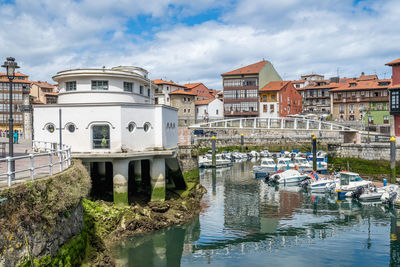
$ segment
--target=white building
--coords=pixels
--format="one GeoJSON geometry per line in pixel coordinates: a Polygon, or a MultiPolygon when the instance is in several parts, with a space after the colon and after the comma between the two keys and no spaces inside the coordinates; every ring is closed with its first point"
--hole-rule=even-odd
{"type": "Polygon", "coordinates": [[[156,79],[152,81],[158,86],[155,90],[155,94],[154,99],[155,104],[158,104],[171,105],[171,101],[170,98],[169,93],[173,92],[177,90],[182,90],[183,92],[186,88],[185,86],[174,83],[172,81],[168,82],[161,79],[156,79]]]}
{"type": "MultiPolygon", "coordinates": [[[[126,204],[128,200],[124,196],[120,202],[115,196],[127,193],[128,180],[132,175],[130,169],[130,163],[135,166],[134,171],[136,178],[145,176],[144,171],[150,172],[151,179],[152,199],[157,201],[158,197],[153,195],[154,188],[165,187],[165,161],[174,157],[177,144],[177,109],[167,106],[153,104],[154,90],[156,86],[147,77],[147,71],[137,67],[120,67],[109,69],[79,69],[60,71],[53,78],[59,85],[59,90],[58,104],[50,105],[39,105],[34,107],[34,140],[40,141],[59,142],[59,134],[61,129],[63,143],[70,145],[74,157],[82,159],[86,165],[96,169],[96,173],[104,173],[105,162],[112,162],[114,186],[114,201],[126,204]],[[142,170],[142,160],[149,161],[149,170],[142,170]],[[59,114],[61,109],[61,126],[59,114]]],[[[164,199],[165,193],[159,199],[164,199]]]]}
{"type": "Polygon", "coordinates": [[[195,101],[196,111],[196,119],[197,121],[204,120],[220,120],[224,118],[223,109],[223,103],[220,99],[214,98],[210,98],[212,99],[199,100],[195,101]]]}

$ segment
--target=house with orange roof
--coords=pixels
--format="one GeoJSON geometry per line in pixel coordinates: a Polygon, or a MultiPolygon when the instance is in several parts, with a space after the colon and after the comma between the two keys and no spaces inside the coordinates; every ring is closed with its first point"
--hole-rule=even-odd
{"type": "MultiPolygon", "coordinates": [[[[31,82],[28,79],[28,75],[17,72],[15,74],[15,78],[12,83],[13,101],[13,109],[14,129],[22,133],[25,138],[32,138],[32,110],[29,93],[30,93],[31,82]]],[[[6,74],[1,72],[0,73],[0,135],[4,137],[9,128],[9,104],[8,100],[9,92],[9,81],[6,74]]]]}
{"type": "Polygon", "coordinates": [[[259,93],[260,98],[259,103],[260,117],[269,118],[285,117],[289,115],[293,115],[301,113],[302,109],[302,101],[300,93],[298,92],[290,81],[271,81],[260,90],[259,93]]]}
{"type": "Polygon", "coordinates": [[[341,81],[336,84],[335,88],[330,89],[332,120],[349,121],[363,121],[365,125],[373,126],[374,128],[379,127],[379,131],[385,133],[389,133],[389,125],[390,121],[389,114],[389,93],[388,89],[391,84],[391,79],[354,79],[356,80],[341,81]]]}
{"type": "Polygon", "coordinates": [[[170,105],[173,107],[178,108],[178,126],[189,126],[195,123],[195,106],[196,94],[187,91],[181,90],[176,90],[174,91],[169,93],[170,101],[170,105]]]}
{"type": "Polygon", "coordinates": [[[224,117],[256,117],[260,115],[259,106],[259,90],[272,81],[283,81],[273,66],[269,61],[263,60],[262,61],[221,74],[223,81],[224,107],[224,117]]]}
{"type": "MultiPolygon", "coordinates": [[[[321,79],[312,80],[308,81],[306,86],[302,88],[299,91],[302,97],[302,113],[321,114],[330,114],[331,110],[330,97],[329,90],[333,88],[337,85],[338,78],[334,77],[329,80],[321,79]]],[[[319,75],[316,77],[321,78],[321,76],[319,75]]]]}
{"type": "Polygon", "coordinates": [[[400,58],[395,60],[394,60],[385,64],[386,65],[391,67],[392,69],[392,83],[390,87],[389,86],[390,98],[390,107],[391,125],[391,129],[390,134],[393,136],[400,136],[400,58]]]}
{"type": "Polygon", "coordinates": [[[175,83],[172,81],[165,81],[161,79],[156,79],[152,81],[154,82],[153,83],[157,85],[157,88],[155,89],[154,98],[154,103],[157,104],[171,105],[169,93],[173,92],[177,90],[184,90],[185,86],[175,83]]]}
{"type": "Polygon", "coordinates": [[[31,83],[30,95],[33,99],[34,101],[38,101],[44,104],[56,104],[57,102],[58,97],[57,86],[49,83],[46,81],[39,81],[35,82],[31,83]]]}
{"type": "Polygon", "coordinates": [[[221,120],[224,118],[223,109],[223,101],[217,98],[209,98],[211,99],[199,100],[195,101],[196,113],[196,121],[204,121],[221,120]]]}
{"type": "Polygon", "coordinates": [[[190,92],[196,94],[196,100],[202,100],[207,99],[214,98],[214,97],[210,91],[204,84],[199,82],[200,83],[190,83],[183,85],[186,87],[185,90],[190,92]]]}

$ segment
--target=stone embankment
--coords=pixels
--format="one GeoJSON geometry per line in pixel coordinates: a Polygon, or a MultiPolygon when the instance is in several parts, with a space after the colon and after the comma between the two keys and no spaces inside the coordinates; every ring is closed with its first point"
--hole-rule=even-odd
{"type": "MultiPolygon", "coordinates": [[[[332,144],[328,145],[328,153],[337,157],[342,158],[355,158],[367,160],[375,160],[390,161],[390,143],[371,143],[369,144],[332,144]]],[[[397,146],[396,151],[396,160],[400,162],[400,146],[397,146]]]]}
{"type": "Polygon", "coordinates": [[[79,236],[84,226],[82,200],[88,194],[90,187],[90,179],[86,170],[80,162],[74,161],[72,167],[65,171],[52,176],[33,181],[15,185],[0,192],[0,198],[6,199],[0,203],[0,266],[30,265],[31,260],[41,258],[49,265],[74,265],[82,259],[84,252],[79,253],[83,245],[79,240],[79,236]],[[68,242],[74,253],[68,253],[68,257],[60,248],[68,242]]]}

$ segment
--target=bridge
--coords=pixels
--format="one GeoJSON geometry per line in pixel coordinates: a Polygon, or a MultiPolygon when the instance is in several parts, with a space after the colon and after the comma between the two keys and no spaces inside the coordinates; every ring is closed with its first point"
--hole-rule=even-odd
{"type": "MultiPolygon", "coordinates": [[[[318,120],[297,116],[295,117],[263,118],[258,117],[244,118],[235,118],[199,123],[189,126],[192,131],[197,129],[207,131],[212,135],[216,135],[218,139],[222,139],[231,140],[231,144],[227,143],[226,145],[238,144],[241,133],[247,138],[259,138],[255,142],[261,140],[268,143],[275,142],[279,136],[279,142],[286,141],[293,143],[300,143],[309,142],[309,137],[313,132],[319,140],[327,144],[342,143],[360,143],[369,141],[372,142],[388,142],[390,137],[381,133],[361,131],[356,129],[333,122],[318,120]]],[[[206,137],[196,136],[192,140],[201,142],[205,141],[206,137]]]]}

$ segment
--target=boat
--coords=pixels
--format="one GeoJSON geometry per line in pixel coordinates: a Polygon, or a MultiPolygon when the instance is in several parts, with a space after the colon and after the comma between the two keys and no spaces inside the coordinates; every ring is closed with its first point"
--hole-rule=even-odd
{"type": "Polygon", "coordinates": [[[304,172],[308,172],[312,171],[312,164],[309,163],[305,158],[299,157],[294,157],[292,160],[292,162],[296,168],[297,165],[298,170],[304,172]]]}
{"type": "Polygon", "coordinates": [[[260,165],[255,165],[253,168],[252,174],[253,173],[254,173],[255,177],[266,176],[277,171],[277,167],[275,161],[271,158],[262,158],[260,165]]]}
{"type": "MultiPolygon", "coordinates": [[[[317,172],[323,173],[327,173],[328,169],[327,158],[325,157],[318,157],[317,155],[317,172]]],[[[307,158],[311,165],[313,165],[313,156],[311,155],[309,155],[308,158],[307,158]]]]}
{"type": "Polygon", "coordinates": [[[264,149],[264,150],[260,152],[260,156],[262,157],[269,158],[272,156],[270,152],[269,153],[268,149],[264,149]]]}
{"type": "Polygon", "coordinates": [[[308,174],[302,174],[299,172],[295,170],[288,170],[284,171],[279,171],[270,175],[270,176],[265,179],[269,181],[268,182],[287,185],[285,184],[294,184],[298,185],[303,180],[308,178],[308,174]]]}
{"type": "Polygon", "coordinates": [[[356,190],[359,186],[366,187],[367,187],[373,183],[370,181],[366,181],[361,178],[358,173],[350,172],[339,172],[338,177],[339,175],[339,179],[337,179],[336,184],[336,191],[338,192],[338,196],[341,197],[352,197],[352,192],[356,190]]]}
{"type": "MultiPolygon", "coordinates": [[[[208,168],[212,167],[212,155],[210,154],[205,154],[207,155],[200,156],[198,161],[199,163],[199,168],[208,168]]],[[[219,167],[232,166],[232,164],[231,160],[225,159],[222,154],[216,154],[216,167],[219,167]]]]}
{"type": "Polygon", "coordinates": [[[335,189],[336,185],[336,180],[334,179],[325,178],[321,178],[317,180],[310,177],[309,179],[306,179],[301,182],[300,186],[304,188],[309,190],[314,193],[326,193],[331,192],[335,189]]]}
{"type": "Polygon", "coordinates": [[[282,157],[277,159],[277,170],[289,170],[293,168],[294,168],[294,164],[292,163],[290,158],[289,158],[282,157]]]}

